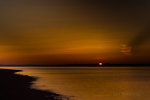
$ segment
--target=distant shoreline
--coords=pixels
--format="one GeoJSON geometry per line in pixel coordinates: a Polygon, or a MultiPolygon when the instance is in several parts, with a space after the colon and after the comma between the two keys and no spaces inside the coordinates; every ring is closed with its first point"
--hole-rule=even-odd
{"type": "MultiPolygon", "coordinates": [[[[11,67],[11,66],[14,67],[14,66],[19,67],[17,66],[26,67],[30,66],[35,67],[43,67],[41,66],[46,67],[94,67],[92,66],[96,67],[100,67],[100,65],[96,64],[69,64],[65,65],[0,65],[0,67],[8,66],[11,67]]],[[[146,67],[150,67],[150,64],[103,64],[102,67],[139,67],[143,66],[146,67]]]]}
{"type": "MultiPolygon", "coordinates": [[[[62,100],[63,96],[62,96],[58,94],[42,90],[41,90],[30,88],[32,84],[32,82],[36,80],[38,78],[28,76],[26,75],[19,75],[14,73],[18,72],[22,70],[14,70],[4,69],[0,69],[0,81],[1,79],[0,84],[0,99],[5,100],[62,100]]],[[[69,100],[68,98],[65,100],[69,100]]]]}

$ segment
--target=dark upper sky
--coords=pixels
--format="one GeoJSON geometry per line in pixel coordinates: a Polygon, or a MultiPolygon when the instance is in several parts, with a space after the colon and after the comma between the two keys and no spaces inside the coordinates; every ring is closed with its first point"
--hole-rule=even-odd
{"type": "Polygon", "coordinates": [[[150,0],[0,0],[0,13],[1,11],[0,20],[0,63],[3,64],[78,64],[97,63],[100,61],[107,63],[150,63],[150,53],[149,55],[150,47],[149,34],[150,16],[150,0]]]}

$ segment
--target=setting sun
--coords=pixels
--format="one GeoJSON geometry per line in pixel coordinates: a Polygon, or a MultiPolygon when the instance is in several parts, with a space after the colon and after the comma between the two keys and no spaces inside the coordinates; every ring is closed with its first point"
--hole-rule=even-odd
{"type": "Polygon", "coordinates": [[[104,64],[101,62],[98,64],[101,66],[104,64]]]}

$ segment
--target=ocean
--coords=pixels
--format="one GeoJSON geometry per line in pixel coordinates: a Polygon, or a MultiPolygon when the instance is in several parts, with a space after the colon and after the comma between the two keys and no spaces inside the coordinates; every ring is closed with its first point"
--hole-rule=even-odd
{"type": "Polygon", "coordinates": [[[11,69],[24,70],[21,72],[16,73],[18,74],[22,74],[37,77],[39,78],[37,80],[33,82],[33,84],[31,88],[35,88],[45,90],[51,91],[56,93],[61,94],[70,98],[70,100],[150,100],[150,67],[98,67],[48,67],[34,67],[30,66],[32,67],[0,67],[0,68],[11,69]]]}

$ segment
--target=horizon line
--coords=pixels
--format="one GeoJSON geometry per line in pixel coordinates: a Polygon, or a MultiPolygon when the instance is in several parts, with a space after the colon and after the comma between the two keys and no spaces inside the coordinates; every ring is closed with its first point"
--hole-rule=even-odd
{"type": "Polygon", "coordinates": [[[97,64],[64,64],[56,65],[42,64],[0,64],[0,66],[50,66],[48,67],[55,66],[150,66],[150,64],[105,64],[101,65],[97,64]]]}

